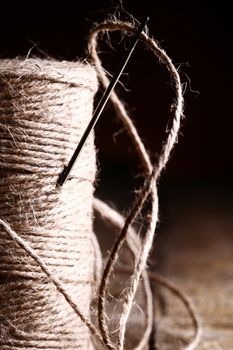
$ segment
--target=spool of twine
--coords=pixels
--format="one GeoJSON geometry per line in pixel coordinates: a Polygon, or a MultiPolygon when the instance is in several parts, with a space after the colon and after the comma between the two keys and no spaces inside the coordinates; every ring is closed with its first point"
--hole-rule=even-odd
{"type": "MultiPolygon", "coordinates": [[[[93,97],[97,87],[96,72],[87,64],[34,59],[0,60],[0,216],[1,222],[8,224],[26,241],[43,260],[57,278],[65,284],[67,292],[76,300],[83,314],[88,315],[90,305],[94,267],[94,250],[91,242],[92,224],[93,183],[95,178],[95,152],[92,134],[88,139],[72,172],[70,180],[61,189],[55,187],[58,176],[69,160],[92,114],[93,97]]],[[[38,349],[91,349],[88,327],[77,317],[74,311],[32,258],[6,234],[5,230],[0,225],[0,349],[38,349]]]]}

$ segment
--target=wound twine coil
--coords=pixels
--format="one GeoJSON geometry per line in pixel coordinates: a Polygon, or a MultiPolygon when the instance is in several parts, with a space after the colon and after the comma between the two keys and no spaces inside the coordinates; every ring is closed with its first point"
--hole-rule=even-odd
{"type": "Polygon", "coordinates": [[[174,90],[173,121],[157,163],[153,166],[137,131],[117,95],[112,92],[111,99],[117,116],[123,124],[135,147],[140,162],[144,167],[147,178],[125,220],[100,200],[94,199],[94,208],[108,222],[121,231],[114,245],[102,274],[101,253],[96,239],[92,232],[93,185],[95,177],[95,152],[92,135],[84,147],[69,180],[62,188],[56,188],[57,178],[68,162],[83,133],[92,113],[93,97],[97,89],[96,71],[100,82],[106,87],[108,80],[97,52],[98,33],[118,30],[130,35],[135,31],[134,24],[117,21],[107,21],[95,27],[89,39],[89,50],[94,68],[87,64],[34,59],[1,60],[0,79],[1,86],[0,99],[0,148],[1,195],[0,214],[0,339],[1,349],[91,349],[93,345],[98,349],[120,350],[127,349],[126,328],[141,275],[146,304],[145,311],[146,322],[141,339],[133,350],[142,350],[147,348],[154,321],[153,302],[149,278],[167,287],[182,300],[192,319],[195,331],[194,338],[185,350],[194,350],[200,339],[201,330],[199,321],[191,302],[172,285],[146,271],[147,260],[153,241],[158,214],[157,181],[169,158],[170,153],[177,139],[183,104],[182,88],[178,72],[165,52],[146,33],[142,33],[141,39],[169,72],[174,90]],[[110,277],[119,266],[115,266],[123,243],[127,244],[133,258],[132,268],[120,266],[123,274],[127,273],[130,284],[122,293],[122,309],[115,341],[107,320],[111,318],[106,309],[110,277]],[[140,212],[148,196],[152,206],[145,236],[137,235],[132,226],[135,219],[140,212]],[[97,307],[96,311],[97,325],[90,319],[90,304],[94,290],[96,291],[97,307]]]}
{"type": "MultiPolygon", "coordinates": [[[[87,124],[92,115],[93,97],[97,89],[96,72],[88,65],[84,64],[30,59],[26,60],[0,60],[1,69],[0,74],[0,174],[0,219],[9,224],[35,251],[66,287],[66,291],[78,300],[79,307],[83,313],[88,314],[92,295],[94,267],[94,252],[91,239],[92,229],[92,201],[96,167],[93,134],[89,138],[71,175],[71,180],[67,181],[62,191],[56,188],[57,177],[67,163],[87,124]]],[[[90,349],[90,339],[88,330],[53,284],[48,279],[34,260],[8,236],[1,225],[0,234],[0,349],[90,349]]]]}

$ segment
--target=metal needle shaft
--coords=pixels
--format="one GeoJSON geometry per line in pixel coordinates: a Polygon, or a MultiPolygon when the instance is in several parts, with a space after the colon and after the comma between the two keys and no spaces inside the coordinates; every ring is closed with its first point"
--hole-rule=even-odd
{"type": "Polygon", "coordinates": [[[136,33],[135,34],[130,48],[119,67],[119,68],[114,75],[98,104],[90,121],[76,149],[67,166],[63,170],[60,175],[57,182],[57,186],[62,186],[65,182],[81,151],[91,131],[94,127],[98,120],[109,98],[111,93],[118,81],[125,67],[133,52],[143,30],[147,24],[149,17],[146,17],[140,25],[136,33]]]}

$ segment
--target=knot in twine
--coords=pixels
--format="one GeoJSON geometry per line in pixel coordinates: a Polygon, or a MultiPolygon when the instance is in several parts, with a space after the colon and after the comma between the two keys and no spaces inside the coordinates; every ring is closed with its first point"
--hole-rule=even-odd
{"type": "MultiPolygon", "coordinates": [[[[95,200],[94,206],[113,226],[121,229],[100,279],[99,269],[93,275],[93,263],[97,264],[98,245],[91,232],[93,183],[95,171],[95,165],[93,138],[89,138],[72,174],[72,178],[60,189],[54,188],[57,178],[73,152],[91,115],[93,95],[96,89],[96,80],[92,68],[80,64],[35,60],[19,61],[2,61],[1,86],[2,112],[1,126],[4,136],[1,145],[4,151],[1,155],[2,189],[4,202],[1,214],[1,245],[3,241],[3,257],[0,262],[5,268],[10,266],[9,281],[3,281],[0,299],[3,295],[3,326],[6,330],[3,342],[4,349],[19,348],[23,347],[40,349],[51,348],[56,349],[89,348],[90,343],[85,333],[89,327],[95,345],[97,349],[124,350],[126,327],[141,275],[147,303],[147,322],[143,336],[135,349],[140,350],[147,346],[153,326],[153,308],[149,277],[167,287],[183,300],[192,318],[195,329],[194,340],[185,348],[190,350],[195,348],[200,340],[201,330],[199,320],[191,303],[177,288],[160,278],[146,272],[147,259],[153,243],[158,214],[157,181],[168,160],[172,149],[177,139],[183,107],[182,88],[179,75],[167,54],[146,33],[142,33],[141,39],[166,68],[170,74],[174,93],[173,111],[174,116],[171,128],[165,141],[157,164],[153,165],[137,132],[123,105],[115,93],[111,93],[111,99],[117,115],[125,127],[148,176],[128,216],[125,220],[102,202],[95,200]],[[106,320],[106,296],[111,275],[114,270],[122,245],[126,241],[135,260],[132,270],[122,268],[123,272],[131,273],[130,284],[124,295],[116,341],[114,341],[106,320]],[[151,211],[146,234],[142,237],[137,235],[131,226],[149,196],[151,211]],[[97,326],[90,321],[89,314],[91,283],[96,278],[100,286],[98,297],[97,326]],[[13,302],[19,296],[23,303],[13,302]],[[80,319],[87,326],[84,330],[81,326],[80,319]],[[45,282],[45,273],[52,283],[45,282]],[[13,307],[8,305],[12,299],[13,307]],[[32,304],[34,308],[33,315],[31,310],[32,304]],[[78,82],[74,77],[79,76],[78,82]]],[[[117,21],[107,21],[95,27],[89,38],[89,51],[92,58],[100,81],[106,87],[108,81],[97,52],[98,33],[119,30],[130,36],[135,30],[133,24],[117,21]]]]}

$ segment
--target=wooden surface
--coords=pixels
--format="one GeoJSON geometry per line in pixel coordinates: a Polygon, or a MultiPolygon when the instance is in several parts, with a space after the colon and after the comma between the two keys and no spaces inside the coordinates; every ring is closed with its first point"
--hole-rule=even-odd
{"type": "MultiPolygon", "coordinates": [[[[183,219],[174,225],[170,232],[166,232],[166,240],[163,244],[162,261],[162,273],[183,289],[192,299],[202,319],[204,331],[201,343],[197,348],[199,350],[233,350],[233,220],[231,215],[227,215],[212,213],[199,212],[188,214],[184,212],[183,219]]],[[[188,315],[181,303],[168,292],[162,291],[165,305],[164,315],[160,320],[158,326],[158,341],[160,350],[181,349],[192,334],[192,329],[188,315]]]]}

